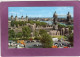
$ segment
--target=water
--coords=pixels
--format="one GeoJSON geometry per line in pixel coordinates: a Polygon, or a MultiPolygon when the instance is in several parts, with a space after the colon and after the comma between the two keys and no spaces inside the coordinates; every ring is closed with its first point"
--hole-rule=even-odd
{"type": "MultiPolygon", "coordinates": [[[[45,22],[50,25],[52,25],[53,21],[39,21],[41,22],[45,22]]],[[[59,24],[66,25],[65,23],[61,23],[59,24]]]]}
{"type": "MultiPolygon", "coordinates": [[[[50,25],[52,25],[53,21],[39,21],[41,22],[45,22],[50,25]]],[[[66,25],[65,23],[61,23],[59,24],[66,25]]],[[[73,25],[72,23],[71,25],[73,25]]]]}
{"type": "Polygon", "coordinates": [[[48,25],[52,25],[53,21],[41,21],[39,22],[44,22],[50,24],[48,25]]]}

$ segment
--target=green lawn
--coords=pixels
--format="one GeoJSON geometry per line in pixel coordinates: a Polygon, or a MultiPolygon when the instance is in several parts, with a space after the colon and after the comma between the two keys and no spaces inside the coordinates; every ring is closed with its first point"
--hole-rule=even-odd
{"type": "Polygon", "coordinates": [[[12,40],[15,41],[20,39],[18,38],[8,38],[8,40],[12,40]]]}
{"type": "Polygon", "coordinates": [[[12,41],[23,40],[30,40],[30,38],[34,39],[34,37],[31,37],[27,38],[8,38],[8,40],[14,40],[12,41]]]}
{"type": "Polygon", "coordinates": [[[52,38],[56,38],[61,39],[61,38],[66,39],[66,36],[60,36],[62,35],[58,36],[52,36],[52,38]]]}

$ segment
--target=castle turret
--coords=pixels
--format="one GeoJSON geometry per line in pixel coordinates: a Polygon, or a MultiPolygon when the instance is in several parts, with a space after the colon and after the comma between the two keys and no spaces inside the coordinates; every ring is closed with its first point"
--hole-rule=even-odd
{"type": "Polygon", "coordinates": [[[57,18],[58,20],[56,12],[56,10],[53,16],[53,30],[57,30],[58,29],[57,18]]]}
{"type": "Polygon", "coordinates": [[[15,17],[15,21],[17,21],[17,14],[15,17]]]}
{"type": "Polygon", "coordinates": [[[26,21],[28,21],[28,16],[26,16],[26,21]]]}
{"type": "Polygon", "coordinates": [[[23,20],[23,16],[21,16],[22,21],[23,20]]]}
{"type": "Polygon", "coordinates": [[[11,20],[13,20],[13,15],[11,15],[11,20]]]}

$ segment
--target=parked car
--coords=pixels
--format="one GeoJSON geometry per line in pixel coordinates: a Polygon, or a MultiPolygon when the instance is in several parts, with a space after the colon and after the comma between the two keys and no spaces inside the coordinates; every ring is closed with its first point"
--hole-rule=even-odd
{"type": "Polygon", "coordinates": [[[61,40],[58,40],[58,42],[61,42],[61,40]]]}
{"type": "Polygon", "coordinates": [[[30,43],[32,41],[27,41],[27,43],[30,43]]]}
{"type": "Polygon", "coordinates": [[[24,47],[24,45],[22,44],[19,45],[22,47],[24,47]]]}
{"type": "Polygon", "coordinates": [[[54,45],[58,47],[62,47],[62,43],[54,43],[54,45]]]}
{"type": "Polygon", "coordinates": [[[36,40],[36,42],[41,42],[38,40],[36,40]]]}
{"type": "Polygon", "coordinates": [[[58,40],[58,38],[52,38],[53,42],[57,42],[58,40]]]}
{"type": "Polygon", "coordinates": [[[43,45],[39,44],[34,44],[35,47],[41,47],[43,45]]]}
{"type": "Polygon", "coordinates": [[[54,43],[55,46],[59,46],[58,43],[54,43]]]}
{"type": "Polygon", "coordinates": [[[62,45],[67,46],[70,44],[68,43],[62,43],[62,45]]]}
{"type": "Polygon", "coordinates": [[[12,44],[8,43],[8,47],[9,46],[12,44]]]}
{"type": "Polygon", "coordinates": [[[33,40],[30,42],[35,42],[33,40]]]}

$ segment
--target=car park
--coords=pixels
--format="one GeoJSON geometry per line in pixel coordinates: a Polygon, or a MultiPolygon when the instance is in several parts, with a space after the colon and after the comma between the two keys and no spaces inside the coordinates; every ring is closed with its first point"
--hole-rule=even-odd
{"type": "Polygon", "coordinates": [[[43,45],[39,44],[34,44],[33,46],[37,47],[41,47],[43,45]]]}
{"type": "Polygon", "coordinates": [[[33,40],[30,42],[35,42],[33,40]]]}
{"type": "Polygon", "coordinates": [[[28,43],[32,42],[28,40],[27,43],[28,43]]]}
{"type": "Polygon", "coordinates": [[[36,40],[36,42],[41,42],[38,40],[36,40]]]}

